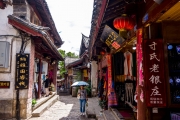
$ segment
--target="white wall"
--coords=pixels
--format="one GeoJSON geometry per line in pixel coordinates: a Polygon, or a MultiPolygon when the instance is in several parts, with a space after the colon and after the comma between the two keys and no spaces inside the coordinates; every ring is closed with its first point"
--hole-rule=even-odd
{"type": "MultiPolygon", "coordinates": [[[[6,99],[10,99],[15,98],[15,94],[16,96],[14,89],[15,91],[15,75],[16,57],[16,53],[19,53],[21,45],[21,39],[19,38],[15,38],[12,36],[3,37],[1,36],[0,39],[0,41],[8,41],[10,43],[9,62],[10,63],[8,68],[0,68],[0,81],[10,81],[10,89],[0,89],[0,96],[1,94],[0,100],[6,99]],[[4,94],[5,93],[7,94],[4,94]]],[[[12,15],[13,13],[13,7],[11,6],[7,6],[7,8],[2,10],[1,8],[0,11],[0,35],[10,35],[18,36],[19,35],[17,30],[9,24],[8,23],[8,15],[12,15]]],[[[27,90],[21,90],[20,94],[20,98],[27,98],[28,92],[27,90]]],[[[29,42],[25,50],[25,53],[30,53],[31,45],[31,43],[29,42]]]]}
{"type": "MultiPolygon", "coordinates": [[[[1,95],[0,99],[8,99],[13,98],[13,92],[12,92],[14,89],[15,70],[14,67],[15,69],[15,64],[13,64],[10,68],[10,65],[15,62],[12,62],[10,64],[11,59],[13,61],[15,60],[15,58],[10,56],[12,53],[13,57],[16,51],[15,46],[16,48],[16,42],[13,40],[15,40],[13,36],[9,37],[4,37],[0,36],[0,41],[6,41],[10,43],[9,58],[9,67],[7,68],[0,68],[0,81],[10,81],[10,89],[0,89],[0,93],[1,95]],[[10,52],[13,51],[13,53],[10,52]],[[4,72],[6,73],[3,73],[4,72]],[[4,94],[5,93],[7,94],[4,94]]],[[[1,28],[0,26],[0,35],[15,35],[15,36],[17,35],[17,31],[10,25],[8,23],[8,18],[7,16],[12,14],[13,12],[13,7],[11,6],[7,6],[7,8],[3,10],[1,8],[0,11],[0,16],[1,14],[0,21],[1,21],[0,24],[1,28]]]]}
{"type": "Polygon", "coordinates": [[[92,88],[98,89],[97,88],[97,79],[98,81],[97,74],[98,69],[97,62],[96,61],[92,61],[91,64],[91,82],[92,88]]]}

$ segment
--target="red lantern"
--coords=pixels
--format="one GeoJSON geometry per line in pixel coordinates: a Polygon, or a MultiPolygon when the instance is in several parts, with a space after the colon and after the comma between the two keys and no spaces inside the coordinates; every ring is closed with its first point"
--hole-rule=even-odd
{"type": "Polygon", "coordinates": [[[134,23],[133,19],[129,17],[124,14],[120,17],[116,18],[113,22],[114,27],[119,30],[122,31],[130,30],[133,29],[134,25],[134,23]]]}

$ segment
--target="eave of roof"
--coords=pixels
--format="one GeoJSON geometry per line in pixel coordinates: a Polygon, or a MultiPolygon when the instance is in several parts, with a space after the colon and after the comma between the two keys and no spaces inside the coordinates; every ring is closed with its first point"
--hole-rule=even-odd
{"type": "Polygon", "coordinates": [[[87,47],[86,49],[86,47],[83,40],[86,38],[90,38],[88,37],[83,34],[82,33],[82,38],[80,48],[79,56],[83,56],[81,55],[85,53],[84,52],[89,48],[87,47]]]}
{"type": "Polygon", "coordinates": [[[46,1],[44,0],[27,0],[27,2],[31,5],[36,5],[37,10],[39,13],[39,14],[41,17],[43,20],[47,20],[46,23],[50,25],[47,26],[50,27],[52,31],[54,37],[57,41],[58,43],[59,41],[60,46],[57,47],[60,47],[63,43],[63,42],[58,32],[57,31],[55,24],[52,17],[46,1]],[[47,18],[45,19],[42,18],[47,18]]]}
{"type": "Polygon", "coordinates": [[[43,39],[54,53],[56,54],[60,61],[61,59],[62,61],[64,60],[60,53],[58,51],[56,47],[52,41],[51,38],[48,33],[48,32],[46,31],[50,29],[47,27],[38,26],[34,24],[22,19],[18,17],[13,15],[10,15],[8,16],[9,20],[8,18],[8,23],[17,28],[33,36],[38,36],[42,38],[43,38],[43,39]]]}
{"type": "Polygon", "coordinates": [[[103,18],[105,11],[106,8],[109,1],[110,0],[94,0],[94,5],[92,19],[91,23],[90,38],[90,42],[88,50],[89,52],[89,56],[91,59],[92,55],[92,48],[94,44],[96,37],[97,37],[100,26],[103,19],[103,18]]]}
{"type": "Polygon", "coordinates": [[[81,64],[83,62],[83,58],[80,59],[71,63],[67,65],[67,69],[68,68],[81,64]]]}

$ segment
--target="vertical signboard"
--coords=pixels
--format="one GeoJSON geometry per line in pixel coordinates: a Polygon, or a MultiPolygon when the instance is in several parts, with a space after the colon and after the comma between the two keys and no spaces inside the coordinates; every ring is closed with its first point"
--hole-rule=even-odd
{"type": "Polygon", "coordinates": [[[29,85],[29,56],[31,55],[27,54],[16,54],[16,78],[15,85],[15,89],[28,89],[29,85]]]}
{"type": "Polygon", "coordinates": [[[145,77],[146,89],[147,106],[150,107],[165,107],[166,105],[166,94],[165,83],[166,85],[164,74],[164,55],[163,40],[161,39],[157,39],[159,40],[143,40],[144,56],[144,73],[145,77]]]}

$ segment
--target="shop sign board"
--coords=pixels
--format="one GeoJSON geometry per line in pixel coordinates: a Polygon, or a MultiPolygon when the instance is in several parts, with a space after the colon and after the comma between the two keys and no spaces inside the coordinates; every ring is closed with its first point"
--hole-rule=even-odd
{"type": "Polygon", "coordinates": [[[103,32],[101,36],[100,40],[106,43],[109,48],[113,50],[118,50],[119,49],[121,45],[124,40],[121,36],[108,26],[106,24],[103,31],[103,32]]]}
{"type": "Polygon", "coordinates": [[[166,93],[165,84],[166,84],[164,74],[164,55],[163,40],[161,39],[156,39],[154,40],[143,40],[143,44],[144,52],[143,51],[144,57],[144,71],[145,83],[146,87],[145,87],[147,106],[150,107],[165,107],[166,105],[166,94],[163,93],[166,93]]]}
{"type": "Polygon", "coordinates": [[[30,55],[28,54],[16,54],[16,76],[15,85],[15,89],[28,89],[29,85],[29,59],[30,55]]]}
{"type": "Polygon", "coordinates": [[[0,89],[10,88],[10,81],[0,81],[0,89]]]}

